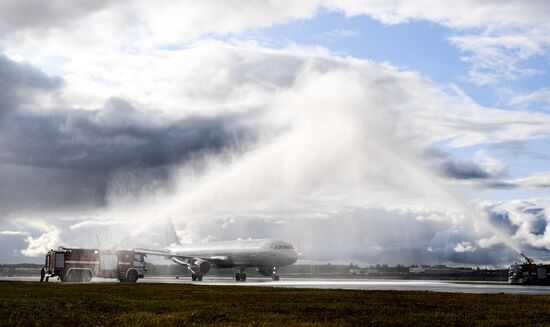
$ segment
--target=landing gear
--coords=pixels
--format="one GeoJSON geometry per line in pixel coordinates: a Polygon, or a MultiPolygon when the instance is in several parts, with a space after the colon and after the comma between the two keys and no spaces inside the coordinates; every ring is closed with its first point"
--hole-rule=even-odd
{"type": "Polygon", "coordinates": [[[240,270],[242,271],[236,273],[235,275],[235,279],[236,281],[245,282],[247,277],[246,273],[244,273],[244,270],[240,270]]]}
{"type": "Polygon", "coordinates": [[[279,281],[280,278],[278,274],[277,276],[278,267],[273,267],[272,274],[272,281],[279,281]]]}
{"type": "Polygon", "coordinates": [[[197,275],[199,274],[192,273],[192,277],[191,275],[192,281],[201,281],[203,280],[203,276],[201,275],[197,275]]]}

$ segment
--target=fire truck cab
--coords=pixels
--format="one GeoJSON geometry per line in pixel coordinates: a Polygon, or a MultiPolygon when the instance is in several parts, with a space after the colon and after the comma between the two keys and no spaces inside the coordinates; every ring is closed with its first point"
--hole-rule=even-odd
{"type": "Polygon", "coordinates": [[[146,254],[133,251],[134,250],[107,250],[68,248],[61,247],[57,250],[51,250],[46,254],[45,263],[49,278],[57,276],[62,282],[89,282],[93,277],[116,278],[121,282],[136,282],[139,278],[143,278],[146,270],[144,258],[146,254]]]}

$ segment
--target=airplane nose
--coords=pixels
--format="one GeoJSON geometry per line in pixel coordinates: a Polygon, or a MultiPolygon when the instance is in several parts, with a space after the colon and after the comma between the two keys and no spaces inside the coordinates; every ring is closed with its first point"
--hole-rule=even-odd
{"type": "Polygon", "coordinates": [[[294,250],[292,250],[290,254],[290,258],[293,264],[294,263],[296,262],[298,257],[298,253],[294,250]]]}

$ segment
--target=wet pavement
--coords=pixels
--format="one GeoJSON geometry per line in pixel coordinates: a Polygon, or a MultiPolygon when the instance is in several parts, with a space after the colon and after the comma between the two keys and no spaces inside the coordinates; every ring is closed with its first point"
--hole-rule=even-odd
{"type": "MultiPolygon", "coordinates": [[[[481,293],[537,294],[550,294],[550,286],[531,286],[511,285],[493,282],[476,282],[454,281],[432,280],[399,280],[377,279],[331,279],[297,278],[286,277],[282,276],[280,281],[274,282],[266,278],[250,278],[245,282],[236,282],[230,278],[205,276],[203,282],[192,282],[189,277],[183,277],[179,278],[171,277],[147,277],[138,281],[140,283],[194,284],[209,285],[238,286],[245,287],[249,286],[272,287],[301,288],[342,289],[373,290],[427,291],[444,292],[481,293]]],[[[0,277],[0,281],[38,281],[37,277],[0,277]]],[[[114,283],[119,282],[115,279],[93,278],[92,283],[114,283]]],[[[49,282],[58,283],[57,279],[49,282]]]]}

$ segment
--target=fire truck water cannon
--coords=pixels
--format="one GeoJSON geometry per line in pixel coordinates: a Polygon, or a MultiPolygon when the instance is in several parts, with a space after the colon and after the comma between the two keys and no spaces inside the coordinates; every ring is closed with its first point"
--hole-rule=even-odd
{"type": "Polygon", "coordinates": [[[531,259],[532,258],[527,257],[524,253],[520,252],[520,255],[524,258],[525,258],[528,263],[531,264],[535,262],[531,259]]]}

